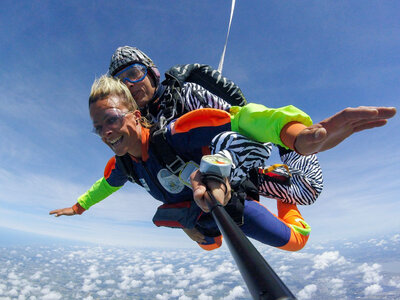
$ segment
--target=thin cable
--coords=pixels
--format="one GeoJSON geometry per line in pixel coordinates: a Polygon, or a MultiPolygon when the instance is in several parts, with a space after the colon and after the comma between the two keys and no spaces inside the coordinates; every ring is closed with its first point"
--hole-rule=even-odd
{"type": "Polygon", "coordinates": [[[232,0],[231,10],[230,19],[228,27],[227,36],[226,34],[226,39],[223,51],[220,62],[219,63],[218,70],[221,74],[222,72],[223,66],[225,54],[227,46],[228,39],[230,31],[231,25],[232,22],[235,5],[235,0],[232,0]]]}

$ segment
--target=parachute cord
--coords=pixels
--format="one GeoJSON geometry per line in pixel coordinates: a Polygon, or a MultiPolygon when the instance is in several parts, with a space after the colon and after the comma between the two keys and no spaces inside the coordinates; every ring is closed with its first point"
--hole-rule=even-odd
{"type": "Polygon", "coordinates": [[[232,22],[235,5],[235,0],[232,0],[231,10],[230,19],[228,27],[227,36],[226,34],[226,39],[222,55],[219,63],[218,70],[221,74],[222,72],[223,66],[225,54],[227,46],[228,39],[230,31],[231,24],[232,22]]]}

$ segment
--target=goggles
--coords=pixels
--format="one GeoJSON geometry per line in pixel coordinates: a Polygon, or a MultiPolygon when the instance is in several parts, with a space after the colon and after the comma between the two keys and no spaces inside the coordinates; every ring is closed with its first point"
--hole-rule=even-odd
{"type": "Polygon", "coordinates": [[[104,129],[109,130],[117,130],[121,128],[123,124],[125,116],[129,113],[130,113],[130,111],[126,112],[123,112],[118,109],[114,108],[110,109],[108,109],[104,115],[102,122],[97,124],[93,126],[92,132],[101,137],[103,136],[103,131],[104,129]]]}
{"type": "Polygon", "coordinates": [[[113,76],[115,77],[126,83],[127,81],[131,83],[136,83],[141,81],[146,77],[147,73],[147,67],[144,65],[139,63],[135,63],[125,68],[113,76]]]}

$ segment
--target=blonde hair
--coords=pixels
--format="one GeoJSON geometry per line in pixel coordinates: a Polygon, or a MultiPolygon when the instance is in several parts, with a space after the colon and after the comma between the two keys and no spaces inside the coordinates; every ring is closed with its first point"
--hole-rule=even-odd
{"type": "MultiPolygon", "coordinates": [[[[89,107],[94,103],[100,100],[105,99],[111,96],[116,96],[129,111],[134,111],[139,110],[138,106],[126,85],[119,80],[113,77],[106,75],[102,75],[100,78],[96,79],[92,85],[90,94],[89,99],[89,107]]],[[[140,120],[141,125],[147,128],[151,127],[150,123],[142,116],[140,120]]]]}

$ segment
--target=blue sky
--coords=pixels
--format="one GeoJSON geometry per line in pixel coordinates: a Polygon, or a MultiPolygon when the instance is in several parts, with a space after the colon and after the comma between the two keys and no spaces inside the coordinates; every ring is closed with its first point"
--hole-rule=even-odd
{"type": "MultiPolygon", "coordinates": [[[[52,209],[71,206],[82,193],[101,177],[106,162],[113,154],[92,132],[87,103],[90,87],[94,79],[107,71],[111,55],[118,46],[129,45],[139,47],[151,57],[162,72],[174,64],[199,62],[217,67],[223,49],[230,11],[230,1],[9,1],[5,0],[0,13],[0,57],[0,130],[2,137],[0,148],[0,232],[14,229],[33,234],[115,245],[192,247],[192,243],[178,230],[156,228],[151,222],[151,217],[159,204],[139,188],[131,184],[80,216],[55,218],[47,214],[52,209]]],[[[223,74],[237,83],[249,101],[275,107],[293,104],[304,110],[317,122],[346,107],[364,105],[397,106],[400,93],[400,3],[396,1],[239,1],[236,5],[224,66],[223,74]]],[[[384,127],[357,134],[333,150],[319,155],[324,174],[325,186],[323,193],[314,205],[300,209],[313,228],[311,241],[358,237],[373,237],[379,233],[398,233],[400,227],[399,192],[399,119],[397,115],[384,127]]],[[[266,199],[262,201],[274,211],[275,201],[266,199]]],[[[13,235],[5,235],[8,243],[13,244],[13,235]]],[[[279,158],[273,157],[271,163],[279,162],[279,158]]]]}

